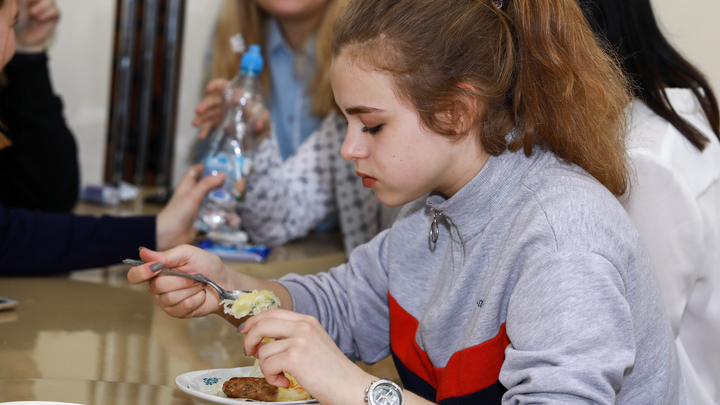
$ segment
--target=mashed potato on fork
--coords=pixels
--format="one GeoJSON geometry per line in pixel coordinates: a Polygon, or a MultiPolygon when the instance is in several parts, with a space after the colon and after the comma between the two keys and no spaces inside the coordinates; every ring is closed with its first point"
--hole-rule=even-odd
{"type": "Polygon", "coordinates": [[[240,295],[237,299],[233,300],[227,299],[221,301],[220,305],[224,306],[223,310],[227,314],[229,314],[239,319],[249,315],[256,315],[269,309],[278,307],[280,305],[280,301],[271,290],[254,290],[252,292],[240,295]]]}

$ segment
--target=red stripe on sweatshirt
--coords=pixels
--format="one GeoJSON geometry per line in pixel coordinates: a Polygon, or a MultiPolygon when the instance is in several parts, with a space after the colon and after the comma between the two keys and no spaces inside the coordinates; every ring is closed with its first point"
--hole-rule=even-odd
{"type": "Polygon", "coordinates": [[[447,398],[468,395],[490,386],[498,381],[499,373],[505,358],[505,349],[510,342],[506,333],[505,324],[501,325],[498,334],[493,338],[480,344],[459,351],[453,354],[444,368],[438,368],[433,365],[428,356],[418,345],[415,338],[420,323],[402,308],[393,297],[389,295],[391,347],[394,353],[403,364],[412,372],[434,387],[437,391],[437,401],[447,398]]]}

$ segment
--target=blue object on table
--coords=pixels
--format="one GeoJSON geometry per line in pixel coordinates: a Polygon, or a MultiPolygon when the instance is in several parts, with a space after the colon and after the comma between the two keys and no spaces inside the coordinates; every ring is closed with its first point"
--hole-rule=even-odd
{"type": "Polygon", "coordinates": [[[263,262],[272,250],[264,245],[247,245],[242,248],[240,248],[218,245],[214,243],[209,239],[205,239],[197,246],[216,255],[222,259],[235,261],[256,262],[263,262]]]}

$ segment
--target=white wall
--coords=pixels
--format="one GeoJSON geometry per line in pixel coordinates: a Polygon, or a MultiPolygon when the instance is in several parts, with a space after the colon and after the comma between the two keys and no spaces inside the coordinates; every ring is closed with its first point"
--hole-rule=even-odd
{"type": "MultiPolygon", "coordinates": [[[[115,0],[57,0],[63,14],[54,43],[50,51],[52,77],[56,90],[64,99],[66,117],[78,140],[83,184],[98,184],[103,178],[109,104],[115,0]]],[[[191,126],[194,107],[202,96],[204,59],[215,19],[222,0],[187,0],[184,43],[178,106],[177,131],[174,155],[174,184],[182,176],[189,166],[190,152],[197,131],[191,126]]],[[[720,93],[720,4],[720,0],[652,0],[659,19],[669,39],[684,55],[707,75],[714,89],[720,93]]]]}
{"type": "Polygon", "coordinates": [[[652,0],[656,15],[663,30],[668,39],[686,58],[703,72],[709,80],[716,95],[720,95],[720,0],[691,0],[687,1],[669,0],[652,0]]]}
{"type": "Polygon", "coordinates": [[[106,137],[109,110],[111,66],[112,62],[115,0],[56,0],[61,10],[62,16],[52,45],[49,51],[51,76],[56,93],[62,96],[65,107],[65,117],[77,140],[81,167],[81,180],[83,184],[98,184],[102,182],[104,173],[106,137]]]}
{"type": "MultiPolygon", "coordinates": [[[[112,59],[116,0],[56,0],[62,12],[62,17],[49,53],[52,79],[56,92],[62,96],[65,106],[65,117],[78,140],[82,184],[98,184],[103,181],[105,165],[105,155],[111,87],[112,59]]],[[[204,55],[210,41],[210,37],[222,0],[187,0],[185,28],[179,95],[174,177],[177,181],[186,170],[189,151],[196,132],[190,125],[193,117],[193,109],[201,97],[204,55]]]]}
{"type": "Polygon", "coordinates": [[[216,20],[223,0],[187,0],[186,5],[186,12],[183,51],[183,63],[181,71],[176,130],[173,173],[173,184],[177,184],[190,166],[192,157],[192,147],[197,135],[197,129],[191,126],[195,108],[204,95],[206,56],[216,20]]]}

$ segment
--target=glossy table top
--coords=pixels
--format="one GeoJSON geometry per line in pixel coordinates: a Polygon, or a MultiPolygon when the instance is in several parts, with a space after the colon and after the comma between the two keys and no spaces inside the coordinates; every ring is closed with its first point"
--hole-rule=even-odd
{"type": "Polygon", "coordinates": [[[154,385],[118,382],[92,381],[65,379],[0,379],[0,403],[19,401],[45,401],[75,404],[112,405],[194,405],[193,399],[176,388],[154,385]]]}
{"type": "MultiPolygon", "coordinates": [[[[175,404],[192,403],[188,396],[175,387],[174,380],[180,374],[191,371],[252,365],[255,359],[243,355],[243,335],[237,334],[234,327],[217,316],[184,320],[170,317],[157,307],[144,285],[135,286],[128,283],[126,276],[129,265],[118,265],[105,268],[74,272],[67,276],[36,278],[0,278],[0,296],[19,300],[18,308],[0,312],[0,402],[37,400],[93,404],[175,404]]],[[[311,274],[326,270],[346,260],[338,234],[317,234],[275,249],[265,263],[248,263],[226,262],[230,267],[259,278],[275,279],[289,272],[311,274]]],[[[397,374],[390,358],[372,366],[360,365],[373,374],[397,380],[397,374]]]]}

